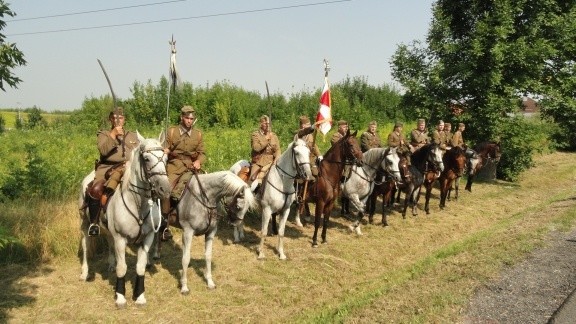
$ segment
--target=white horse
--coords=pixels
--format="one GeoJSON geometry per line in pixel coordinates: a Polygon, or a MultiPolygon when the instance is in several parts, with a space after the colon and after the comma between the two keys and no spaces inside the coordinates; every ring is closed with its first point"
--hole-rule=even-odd
{"type": "Polygon", "coordinates": [[[350,176],[345,183],[341,185],[343,197],[349,198],[352,203],[358,212],[358,218],[348,227],[358,235],[362,235],[360,227],[360,222],[363,216],[367,200],[374,189],[375,181],[383,181],[383,179],[375,179],[378,169],[382,170],[385,176],[393,178],[396,181],[402,181],[398,164],[400,160],[395,148],[373,148],[363,153],[363,160],[364,162],[362,166],[353,165],[351,171],[350,176]]]}
{"type": "MultiPolygon", "coordinates": [[[[167,156],[163,152],[161,141],[156,139],[144,139],[141,135],[137,134],[140,144],[130,154],[122,181],[115,194],[111,196],[108,202],[106,213],[100,219],[100,224],[111,243],[109,247],[113,246],[115,253],[117,282],[115,290],[117,307],[122,308],[126,305],[125,290],[125,276],[127,269],[125,254],[127,244],[134,243],[138,246],[136,270],[137,275],[133,297],[137,305],[145,305],[146,301],[144,293],[144,276],[148,258],[148,252],[153,242],[155,232],[159,229],[161,218],[157,201],[162,197],[169,197],[170,187],[166,171],[167,156]]],[[[80,213],[82,220],[81,230],[83,235],[82,240],[83,255],[81,279],[86,280],[88,275],[87,252],[87,246],[89,218],[87,208],[83,208],[85,191],[88,184],[95,176],[92,172],[83,181],[79,202],[81,206],[80,213]]],[[[113,263],[114,258],[109,255],[109,262],[113,263]]]]}
{"type": "Polygon", "coordinates": [[[211,268],[213,241],[217,231],[218,220],[223,217],[217,212],[219,203],[223,208],[231,224],[237,226],[243,219],[246,212],[250,209],[257,208],[256,200],[247,184],[236,175],[228,171],[220,171],[206,174],[196,174],[189,180],[178,204],[177,209],[179,224],[170,224],[183,229],[183,239],[182,270],[180,282],[181,286],[181,293],[185,295],[189,293],[189,289],[187,285],[187,271],[191,257],[190,253],[193,236],[205,235],[205,252],[206,270],[204,275],[209,289],[214,289],[216,286],[212,278],[211,268]]]}
{"type": "MultiPolygon", "coordinates": [[[[264,247],[265,241],[268,231],[268,225],[271,219],[273,213],[277,213],[281,216],[278,228],[278,242],[277,251],[281,260],[285,260],[286,256],[284,252],[284,237],[285,227],[290,210],[291,205],[295,199],[296,195],[296,191],[294,185],[295,179],[304,179],[308,180],[312,179],[309,156],[310,151],[305,142],[296,135],[285,151],[280,157],[275,165],[271,167],[265,177],[257,195],[262,218],[261,238],[258,250],[258,259],[265,259],[264,247]]],[[[234,232],[235,239],[243,237],[243,229],[241,225],[235,227],[234,232]]],[[[237,167],[241,161],[235,164],[237,167]]]]}

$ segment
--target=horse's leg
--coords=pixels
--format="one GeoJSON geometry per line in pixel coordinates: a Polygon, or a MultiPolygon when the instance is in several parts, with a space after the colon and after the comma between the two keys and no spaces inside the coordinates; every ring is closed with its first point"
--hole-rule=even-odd
{"type": "MultiPolygon", "coordinates": [[[[412,214],[413,216],[417,216],[418,212],[417,204],[418,204],[421,194],[422,185],[421,185],[417,187],[416,187],[412,193],[410,198],[412,202],[412,214]]],[[[406,199],[408,198],[407,196],[406,199]]]]}
{"type": "Polygon", "coordinates": [[[152,230],[151,232],[147,234],[137,252],[136,274],[137,274],[135,286],[133,294],[133,298],[137,306],[142,306],[146,305],[145,290],[145,272],[148,261],[148,254],[153,243],[155,234],[152,230]]]}
{"type": "Polygon", "coordinates": [[[360,224],[363,217],[363,211],[365,204],[360,201],[358,194],[352,194],[351,196],[347,198],[354,205],[358,211],[357,217],[355,221],[350,225],[349,224],[349,229],[354,232],[358,235],[362,235],[360,228],[360,224]]]}
{"type": "MultiPolygon", "coordinates": [[[[449,180],[446,178],[441,178],[440,180],[439,178],[440,192],[440,203],[439,205],[440,209],[444,209],[445,205],[446,198],[449,187],[449,180]]],[[[429,213],[428,211],[427,209],[427,213],[429,213]]],[[[428,193],[427,196],[428,198],[428,193]]]]}
{"type": "Polygon", "coordinates": [[[324,208],[325,203],[323,199],[319,198],[316,204],[315,214],[314,227],[314,232],[312,240],[312,247],[318,247],[317,237],[318,231],[322,217],[322,215],[324,208]]]}
{"type": "Polygon", "coordinates": [[[427,214],[430,214],[429,203],[431,195],[431,193],[433,185],[433,181],[431,181],[425,180],[426,193],[425,194],[425,210],[427,214]]]}
{"type": "Polygon", "coordinates": [[[215,229],[205,235],[205,257],[206,267],[205,278],[207,282],[208,289],[215,289],[216,286],[212,278],[212,267],[211,269],[212,262],[213,240],[217,230],[217,228],[213,228],[215,229]]]}
{"type": "Polygon", "coordinates": [[[160,232],[158,232],[154,234],[155,238],[155,242],[154,242],[152,251],[153,259],[157,260],[160,259],[161,255],[161,245],[160,232]]]}
{"type": "Polygon", "coordinates": [[[474,178],[475,175],[469,174],[468,175],[467,182],[465,188],[465,190],[469,191],[470,193],[471,191],[471,189],[474,178]]]}
{"type": "Polygon", "coordinates": [[[239,243],[243,240],[244,240],[245,235],[244,232],[244,223],[242,220],[239,224],[233,227],[234,241],[235,244],[239,243]]]}
{"type": "Polygon", "coordinates": [[[300,212],[301,208],[304,208],[303,204],[306,202],[302,201],[296,204],[295,217],[295,223],[297,227],[303,227],[303,225],[301,221],[301,217],[300,212]]]}
{"type": "Polygon", "coordinates": [[[402,210],[402,216],[405,221],[406,218],[406,213],[408,205],[409,200],[410,202],[409,196],[412,194],[413,190],[413,186],[411,183],[410,185],[406,185],[406,187],[404,190],[406,191],[405,194],[404,204],[402,210]]]}
{"type": "Polygon", "coordinates": [[[278,235],[278,231],[277,218],[278,213],[272,213],[271,218],[271,236],[276,235],[278,235]]]}
{"type": "Polygon", "coordinates": [[[111,272],[115,270],[116,268],[117,261],[116,260],[116,255],[114,245],[114,240],[111,234],[107,232],[106,238],[108,246],[108,271],[111,272]]]}
{"type": "Polygon", "coordinates": [[[373,190],[370,194],[367,200],[366,207],[366,209],[368,213],[368,220],[369,224],[373,224],[373,217],[375,213],[376,204],[378,195],[378,188],[375,186],[373,190]]]}
{"type": "Polygon", "coordinates": [[[388,226],[387,217],[387,209],[388,209],[390,205],[390,201],[392,200],[393,192],[395,188],[395,182],[390,182],[392,183],[388,183],[388,185],[389,186],[385,187],[385,190],[383,194],[382,211],[382,225],[384,226],[388,226]]]}
{"type": "Polygon", "coordinates": [[[187,285],[187,271],[190,261],[192,240],[193,236],[193,230],[187,226],[183,229],[182,240],[182,251],[183,251],[181,263],[182,265],[182,269],[180,281],[181,289],[181,295],[189,295],[189,289],[187,285]]]}
{"type": "Polygon", "coordinates": [[[278,232],[278,247],[279,259],[281,260],[285,260],[286,256],[284,252],[284,247],[283,242],[284,244],[285,227],[290,210],[289,208],[285,208],[282,212],[281,210],[281,215],[278,232]]]}
{"type": "Polygon", "coordinates": [[[90,242],[87,233],[88,223],[89,223],[84,211],[81,211],[80,214],[82,221],[80,231],[81,229],[81,236],[80,243],[82,251],[82,257],[81,274],[79,279],[85,281],[88,279],[89,272],[88,255],[88,250],[90,242]]]}
{"type": "Polygon", "coordinates": [[[126,306],[125,289],[125,278],[127,267],[125,257],[125,252],[127,243],[125,238],[116,238],[114,241],[114,245],[116,260],[116,285],[115,289],[116,299],[116,306],[119,308],[123,308],[126,306]]]}
{"type": "Polygon", "coordinates": [[[459,176],[458,176],[455,181],[454,187],[455,189],[455,198],[453,199],[458,200],[459,194],[459,185],[461,177],[459,176]]]}
{"type": "Polygon", "coordinates": [[[328,243],[327,238],[327,232],[329,221],[330,215],[334,204],[334,200],[332,200],[326,205],[325,205],[323,213],[324,216],[322,228],[322,244],[326,244],[328,243]]]}
{"type": "Polygon", "coordinates": [[[260,243],[258,249],[258,259],[263,259],[265,258],[264,247],[265,241],[268,231],[268,225],[270,221],[271,217],[271,210],[269,206],[262,208],[262,223],[261,234],[260,243]]]}

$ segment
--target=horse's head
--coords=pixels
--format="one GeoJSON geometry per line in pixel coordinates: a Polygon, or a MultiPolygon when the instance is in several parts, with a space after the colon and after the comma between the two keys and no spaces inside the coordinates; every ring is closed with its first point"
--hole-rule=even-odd
{"type": "Polygon", "coordinates": [[[292,148],[293,162],[295,168],[297,172],[297,176],[302,179],[312,180],[313,176],[311,171],[310,158],[310,150],[307,145],[305,141],[301,139],[296,135],[292,144],[292,148]]]}
{"type": "Polygon", "coordinates": [[[393,176],[396,181],[402,181],[399,166],[400,157],[397,153],[397,148],[387,148],[384,153],[384,158],[381,165],[382,169],[387,173],[393,176]]]}
{"type": "Polygon", "coordinates": [[[363,154],[361,150],[360,146],[356,137],[357,131],[351,134],[349,129],[346,134],[340,141],[341,145],[343,146],[343,150],[344,158],[347,160],[353,161],[357,166],[361,166],[363,162],[363,154]]]}
{"type": "Polygon", "coordinates": [[[171,189],[168,179],[166,169],[167,156],[165,154],[160,141],[155,139],[144,139],[138,132],[137,135],[140,143],[138,151],[139,162],[143,180],[150,184],[152,191],[157,195],[165,198],[169,197],[171,189]]]}
{"type": "Polygon", "coordinates": [[[445,156],[447,158],[451,156],[452,158],[451,164],[453,169],[457,176],[462,176],[466,167],[467,161],[466,155],[465,153],[460,147],[456,146],[457,147],[453,147],[449,152],[450,154],[449,156],[447,152],[445,156]]]}
{"type": "Polygon", "coordinates": [[[229,221],[233,226],[238,226],[242,221],[247,211],[254,208],[256,205],[256,201],[250,189],[247,185],[243,185],[237,192],[236,194],[228,198],[223,201],[224,208],[229,221]]]}
{"type": "Polygon", "coordinates": [[[429,151],[427,157],[427,161],[432,164],[441,171],[445,170],[444,169],[443,157],[443,153],[439,145],[432,143],[434,144],[429,144],[429,151]]]}
{"type": "Polygon", "coordinates": [[[498,163],[500,159],[502,154],[501,151],[500,143],[498,142],[496,143],[492,143],[490,144],[489,157],[491,159],[495,162],[493,163],[498,163]]]}
{"type": "Polygon", "coordinates": [[[410,183],[412,180],[412,175],[409,169],[409,157],[405,155],[400,155],[398,165],[402,183],[410,183]]]}

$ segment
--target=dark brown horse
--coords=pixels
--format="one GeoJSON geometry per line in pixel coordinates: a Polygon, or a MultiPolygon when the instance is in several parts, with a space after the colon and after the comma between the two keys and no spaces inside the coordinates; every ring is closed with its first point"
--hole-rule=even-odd
{"type": "Polygon", "coordinates": [[[493,163],[495,164],[499,162],[501,156],[501,152],[500,143],[494,142],[484,142],[477,144],[474,148],[474,152],[469,158],[468,168],[467,166],[468,177],[465,189],[471,192],[471,189],[473,181],[478,172],[489,163],[493,163]]]}
{"type": "MultiPolygon", "coordinates": [[[[451,188],[456,181],[461,177],[465,170],[467,161],[465,153],[460,147],[456,146],[448,150],[447,150],[443,157],[444,166],[444,170],[440,173],[439,180],[441,194],[440,197],[440,208],[442,209],[445,207],[446,199],[451,188]]],[[[458,188],[456,185],[456,199],[458,196],[458,188]]]]}
{"type": "Polygon", "coordinates": [[[435,142],[424,146],[412,153],[411,158],[411,164],[417,168],[422,174],[424,178],[423,184],[426,189],[424,210],[429,214],[429,202],[431,195],[433,184],[439,175],[444,169],[444,166],[442,158],[442,152],[439,146],[435,142]]]}
{"type": "Polygon", "coordinates": [[[397,202],[400,202],[400,195],[403,191],[405,194],[404,204],[402,210],[403,219],[405,219],[409,202],[412,207],[412,215],[415,216],[418,214],[417,205],[420,195],[422,185],[424,181],[423,174],[414,166],[409,164],[409,158],[405,156],[401,156],[399,166],[402,181],[398,186],[398,193],[397,202]]]}
{"type": "Polygon", "coordinates": [[[357,132],[352,133],[352,135],[349,130],[346,135],[332,146],[324,155],[323,159],[319,165],[319,172],[318,179],[310,186],[305,202],[316,202],[315,212],[314,233],[312,240],[312,247],[318,247],[317,238],[318,230],[323,219],[321,238],[322,236],[322,243],[327,243],[326,236],[329,219],[330,215],[340,191],[340,179],[342,175],[344,167],[347,161],[352,161],[358,165],[362,164],[363,155],[356,137],[357,132]]]}

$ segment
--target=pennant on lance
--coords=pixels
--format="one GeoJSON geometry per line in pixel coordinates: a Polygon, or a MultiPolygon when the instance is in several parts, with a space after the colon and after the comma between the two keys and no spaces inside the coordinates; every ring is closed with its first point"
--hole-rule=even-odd
{"type": "Polygon", "coordinates": [[[331,107],[331,99],[328,78],[329,65],[327,60],[324,58],[325,76],[324,85],[320,99],[320,103],[319,110],[316,117],[316,124],[318,128],[324,135],[328,133],[331,128],[332,124],[331,107]]]}

